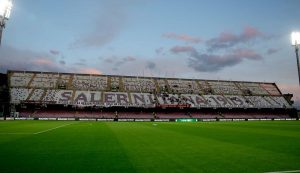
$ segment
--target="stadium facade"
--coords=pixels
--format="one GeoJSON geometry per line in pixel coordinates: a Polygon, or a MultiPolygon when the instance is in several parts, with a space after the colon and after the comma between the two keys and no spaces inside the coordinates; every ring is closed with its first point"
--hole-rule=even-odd
{"type": "Polygon", "coordinates": [[[104,119],[119,120],[134,119],[163,120],[167,119],[171,121],[180,118],[187,118],[200,120],[207,119],[257,119],[255,118],[273,119],[296,118],[296,111],[292,106],[291,95],[283,95],[275,83],[236,81],[210,80],[191,79],[127,76],[103,75],[80,74],[26,71],[8,71],[7,76],[9,95],[10,115],[14,117],[37,118],[67,118],[76,119],[80,118],[95,119],[104,119]]]}

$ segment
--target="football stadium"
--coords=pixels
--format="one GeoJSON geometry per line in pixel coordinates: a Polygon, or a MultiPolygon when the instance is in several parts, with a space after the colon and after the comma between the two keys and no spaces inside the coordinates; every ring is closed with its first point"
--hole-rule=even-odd
{"type": "Polygon", "coordinates": [[[162,0],[62,0],[37,1],[33,0],[0,0],[0,173],[178,173],[300,173],[300,72],[299,49],[300,45],[299,0],[232,0],[224,2],[217,0],[166,1],[162,0]],[[287,33],[291,33],[291,43],[289,43],[287,33]]]}
{"type": "Polygon", "coordinates": [[[275,83],[236,81],[203,80],[172,78],[162,78],[135,76],[120,76],[62,73],[27,71],[8,71],[7,75],[2,75],[2,81],[7,80],[2,87],[2,98],[9,98],[9,109],[3,104],[3,116],[0,123],[0,130],[1,162],[0,172],[170,172],[274,172],[282,170],[298,170],[300,158],[300,128],[296,110],[292,106],[291,95],[283,95],[275,83]]]}

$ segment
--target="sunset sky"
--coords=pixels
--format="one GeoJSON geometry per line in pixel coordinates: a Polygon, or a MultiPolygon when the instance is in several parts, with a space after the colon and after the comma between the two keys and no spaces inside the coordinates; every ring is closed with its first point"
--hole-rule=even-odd
{"type": "Polygon", "coordinates": [[[4,31],[0,51],[0,72],[4,73],[8,70],[32,70],[62,72],[108,74],[171,77],[209,79],[276,82],[284,93],[292,93],[300,106],[300,88],[298,83],[297,68],[294,48],[291,46],[290,35],[292,31],[296,30],[300,31],[300,0],[294,0],[155,0],[18,0],[14,0],[14,6],[9,20],[4,31]]]}

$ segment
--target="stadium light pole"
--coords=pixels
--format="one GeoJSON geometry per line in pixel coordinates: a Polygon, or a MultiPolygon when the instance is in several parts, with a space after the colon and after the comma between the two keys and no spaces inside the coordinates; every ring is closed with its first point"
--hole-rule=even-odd
{"type": "Polygon", "coordinates": [[[0,0],[0,45],[1,47],[2,34],[3,30],[5,27],[5,21],[9,19],[12,7],[12,0],[0,0]]]}
{"type": "Polygon", "coordinates": [[[298,51],[299,53],[300,36],[300,32],[292,32],[291,36],[292,46],[296,47],[295,48],[296,57],[297,63],[298,73],[299,83],[299,87],[300,85],[300,67],[299,60],[299,56],[298,51]]]}

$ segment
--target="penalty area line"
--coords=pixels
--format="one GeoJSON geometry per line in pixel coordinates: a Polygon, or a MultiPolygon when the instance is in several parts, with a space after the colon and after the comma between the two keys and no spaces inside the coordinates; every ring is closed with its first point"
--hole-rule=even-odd
{"type": "Polygon", "coordinates": [[[56,127],[41,131],[34,133],[31,134],[35,134],[34,135],[43,133],[47,132],[60,128],[70,125],[77,123],[76,121],[75,123],[71,123],[62,125],[56,127]]]}
{"type": "Polygon", "coordinates": [[[290,170],[288,171],[278,171],[268,172],[264,172],[267,173],[300,173],[300,170],[290,170]]]}

